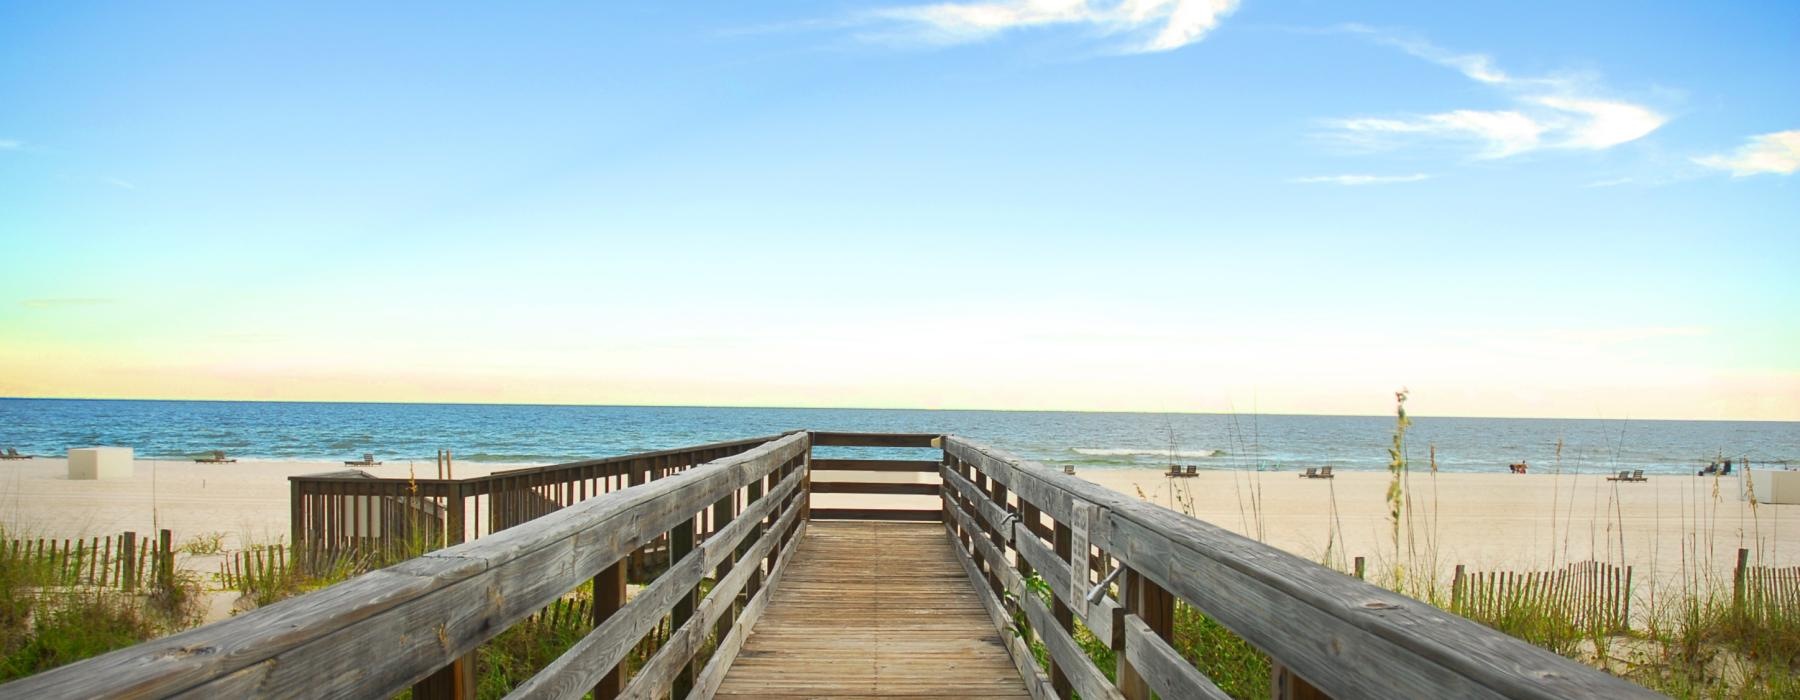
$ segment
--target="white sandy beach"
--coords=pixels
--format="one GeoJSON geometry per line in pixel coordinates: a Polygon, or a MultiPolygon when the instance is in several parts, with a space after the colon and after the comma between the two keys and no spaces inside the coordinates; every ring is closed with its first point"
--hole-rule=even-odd
{"type": "MultiPolygon", "coordinates": [[[[1642,483],[1608,482],[1602,474],[1414,474],[1411,483],[1419,548],[1434,538],[1443,572],[1460,563],[1472,569],[1540,569],[1592,558],[1635,566],[1639,582],[1652,570],[1666,583],[1675,584],[1700,561],[1709,562],[1718,580],[1728,582],[1737,547],[1749,547],[1765,565],[1800,565],[1800,506],[1762,504],[1752,509],[1737,497],[1738,480],[1655,475],[1642,483]]],[[[69,538],[169,528],[179,543],[204,533],[223,533],[227,549],[285,540],[289,530],[289,475],[343,470],[343,463],[246,460],[231,464],[139,460],[131,480],[73,481],[66,478],[63,459],[0,462],[0,520],[10,536],[69,538]]],[[[1310,560],[1324,560],[1328,546],[1344,561],[1364,555],[1372,572],[1393,556],[1384,495],[1389,481],[1386,473],[1342,472],[1333,480],[1300,479],[1294,472],[1204,472],[1193,478],[1171,480],[1152,470],[1086,470],[1078,475],[1127,495],[1141,495],[1162,506],[1190,501],[1195,515],[1223,528],[1255,537],[1310,560]]],[[[814,507],[937,507],[933,497],[818,494],[814,507]]],[[[457,477],[472,476],[521,465],[458,463],[457,477]]],[[[392,462],[366,470],[378,476],[405,478],[408,464],[392,462]]],[[[433,463],[416,464],[419,476],[436,476],[433,463]]],[[[814,480],[841,478],[838,474],[821,473],[814,480]]]]}

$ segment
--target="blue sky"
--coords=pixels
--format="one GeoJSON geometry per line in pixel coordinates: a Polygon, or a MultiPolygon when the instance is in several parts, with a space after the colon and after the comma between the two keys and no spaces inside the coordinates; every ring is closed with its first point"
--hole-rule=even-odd
{"type": "Polygon", "coordinates": [[[1465,3],[1141,2],[423,5],[31,4],[0,13],[0,395],[815,405],[1376,413],[1407,385],[1419,412],[1447,414],[1800,419],[1800,201],[1793,174],[1800,165],[1800,5],[1465,3]]]}

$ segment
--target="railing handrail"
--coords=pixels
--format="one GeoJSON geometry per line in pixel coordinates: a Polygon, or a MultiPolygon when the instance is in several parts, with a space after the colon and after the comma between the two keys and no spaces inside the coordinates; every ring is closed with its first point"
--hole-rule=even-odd
{"type": "MultiPolygon", "coordinates": [[[[942,439],[947,461],[961,460],[1060,523],[1085,522],[1084,542],[1099,547],[1132,571],[1212,617],[1321,690],[1336,697],[1661,697],[1653,692],[1414,599],[1386,590],[1205,522],[1124,495],[1062,472],[952,434],[942,439]]],[[[1115,622],[1134,618],[1116,614],[1117,604],[1071,605],[1090,626],[1116,635],[1115,622]]],[[[990,499],[978,505],[991,526],[1004,510],[990,499]]],[[[946,466],[946,490],[971,488],[946,466]]],[[[1001,536],[1013,541],[1016,529],[1001,536]]]]}
{"type": "MultiPolygon", "coordinates": [[[[735,492],[806,455],[809,435],[798,431],[745,451],[639,486],[604,494],[478,540],[444,549],[222,621],[40,673],[4,686],[5,694],[26,697],[164,696],[195,692],[227,697],[302,692],[320,696],[388,696],[430,675],[622,559],[650,539],[693,520],[698,512],[729,502],[735,492]]],[[[726,551],[722,541],[717,552],[697,549],[690,558],[704,563],[726,551]]],[[[783,516],[791,522],[804,507],[797,499],[783,516]]],[[[783,483],[797,491],[804,472],[802,468],[783,483]]],[[[753,528],[747,523],[734,531],[739,538],[753,528]]]]}
{"type": "Polygon", "coordinates": [[[292,475],[287,478],[291,481],[318,482],[326,483],[349,481],[360,483],[370,480],[427,484],[473,484],[531,474],[539,474],[597,466],[718,449],[722,449],[767,443],[803,431],[795,430],[778,434],[674,448],[545,465],[495,471],[485,475],[456,479],[393,477],[379,477],[352,469],[310,474],[292,475]],[[365,476],[339,476],[351,472],[358,472],[365,476]]]}

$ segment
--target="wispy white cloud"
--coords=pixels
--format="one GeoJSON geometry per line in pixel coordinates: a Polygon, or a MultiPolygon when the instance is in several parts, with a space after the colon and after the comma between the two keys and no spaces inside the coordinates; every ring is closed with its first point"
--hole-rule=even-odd
{"type": "MultiPolygon", "coordinates": [[[[1048,26],[1084,26],[1108,35],[1127,33],[1135,36],[1127,51],[1154,52],[1171,50],[1199,41],[1239,5],[1238,0],[1127,0],[1095,3],[1088,0],[994,0],[986,2],[952,2],[903,6],[879,10],[866,15],[870,21],[898,25],[899,38],[941,44],[969,43],[990,39],[1013,30],[1048,26]]],[[[891,40],[895,35],[880,35],[891,40]]]]}
{"type": "Polygon", "coordinates": [[[132,190],[137,190],[137,184],[121,178],[113,177],[102,178],[102,182],[121,189],[132,190]]]}
{"type": "Polygon", "coordinates": [[[1303,184],[1332,184],[1348,186],[1359,186],[1416,182],[1431,179],[1431,175],[1421,173],[1404,175],[1345,174],[1339,175],[1302,177],[1291,179],[1290,183],[1303,184]]]}
{"type": "Polygon", "coordinates": [[[25,144],[22,141],[9,139],[0,139],[0,150],[18,150],[23,148],[25,144]]]}
{"type": "Polygon", "coordinates": [[[1694,159],[1696,163],[1711,168],[1730,171],[1734,178],[1759,174],[1773,174],[1790,175],[1800,170],[1800,130],[1789,130],[1755,136],[1747,143],[1729,154],[1718,154],[1694,159]]]}
{"type": "Polygon", "coordinates": [[[1570,74],[1522,77],[1502,70],[1490,56],[1452,52],[1417,38],[1405,37],[1360,25],[1345,25],[1338,30],[1364,35],[1412,55],[1458,71],[1470,80],[1494,87],[1513,104],[1506,110],[1462,110],[1398,117],[1336,119],[1325,122],[1346,141],[1368,147],[1392,146],[1406,136],[1469,141],[1478,145],[1477,157],[1503,158],[1545,148],[1603,150],[1643,138],[1667,123],[1667,117],[1641,104],[1608,97],[1593,77],[1570,74]]]}

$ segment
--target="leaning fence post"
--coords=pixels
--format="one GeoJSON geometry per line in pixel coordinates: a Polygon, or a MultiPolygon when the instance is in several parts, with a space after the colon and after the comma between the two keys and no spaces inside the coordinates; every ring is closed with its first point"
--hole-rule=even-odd
{"type": "Polygon", "coordinates": [[[1354,576],[1360,580],[1365,579],[1365,558],[1362,556],[1358,556],[1354,558],[1354,576]]]}
{"type": "Polygon", "coordinates": [[[1465,567],[1462,563],[1455,566],[1453,577],[1451,596],[1451,607],[1453,611],[1459,611],[1461,602],[1465,577],[1465,567]]]}
{"type": "Polygon", "coordinates": [[[174,559],[174,553],[172,547],[172,532],[168,529],[162,529],[159,533],[159,555],[157,559],[157,568],[158,584],[165,590],[173,589],[174,583],[173,567],[174,559]]]}

